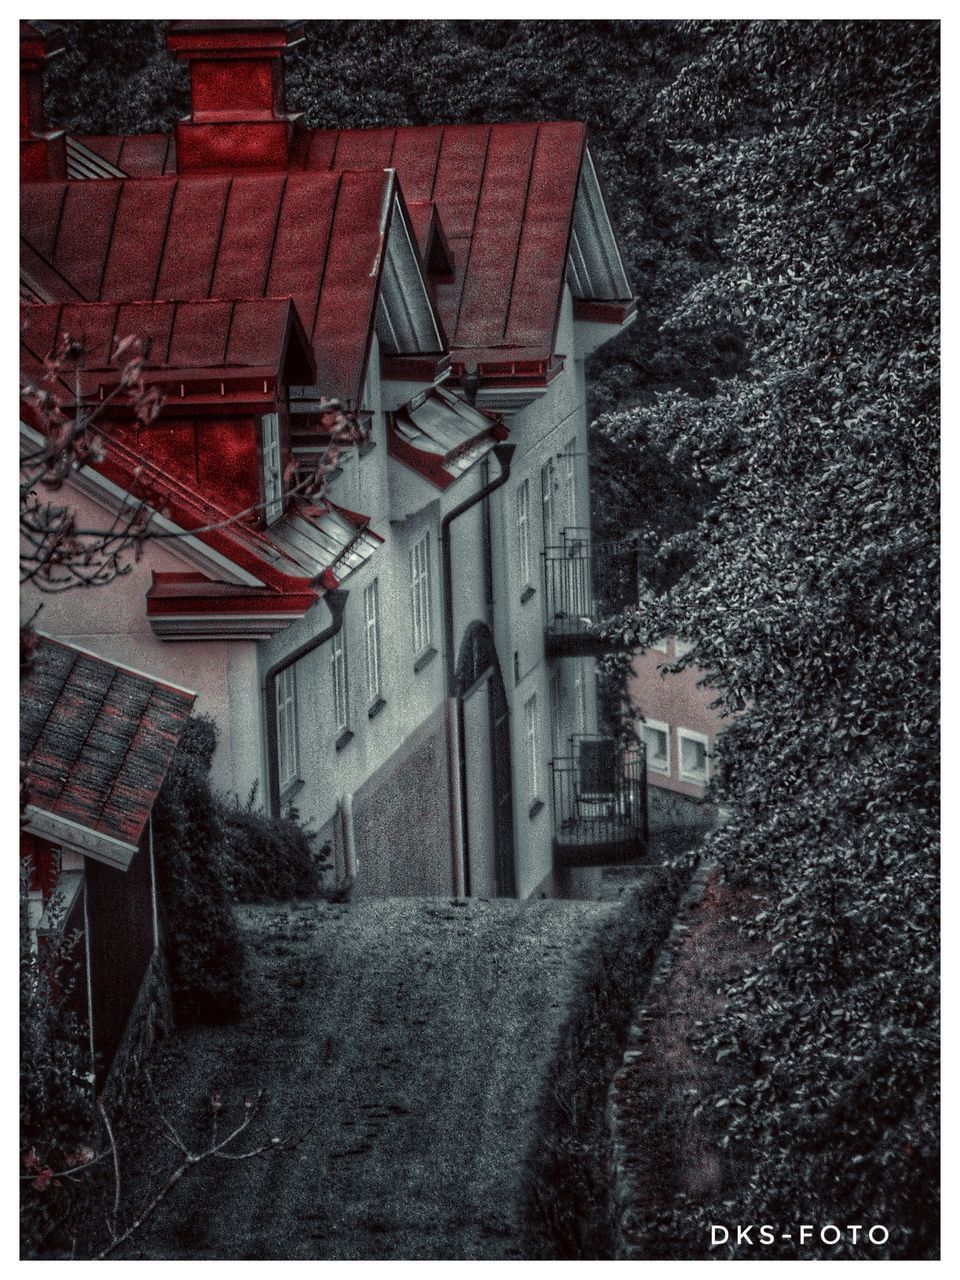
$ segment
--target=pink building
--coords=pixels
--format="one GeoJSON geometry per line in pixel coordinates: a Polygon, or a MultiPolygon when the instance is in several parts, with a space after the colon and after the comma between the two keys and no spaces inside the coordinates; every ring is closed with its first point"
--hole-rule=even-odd
{"type": "Polygon", "coordinates": [[[699,804],[711,776],[713,745],[724,724],[716,710],[710,710],[718,691],[700,683],[705,677],[702,669],[693,665],[678,673],[667,673],[661,669],[684,655],[693,646],[680,639],[671,637],[636,654],[628,690],[638,735],[646,746],[650,825],[651,831],[713,824],[716,808],[699,804]]]}

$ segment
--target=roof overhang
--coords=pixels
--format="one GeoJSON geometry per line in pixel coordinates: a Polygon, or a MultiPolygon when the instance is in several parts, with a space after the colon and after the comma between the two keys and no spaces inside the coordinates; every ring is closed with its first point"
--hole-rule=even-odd
{"type": "Polygon", "coordinates": [[[22,828],[30,833],[63,845],[79,853],[119,870],[127,870],[137,850],[137,846],[102,833],[64,817],[28,803],[23,815],[21,824],[22,828]]]}

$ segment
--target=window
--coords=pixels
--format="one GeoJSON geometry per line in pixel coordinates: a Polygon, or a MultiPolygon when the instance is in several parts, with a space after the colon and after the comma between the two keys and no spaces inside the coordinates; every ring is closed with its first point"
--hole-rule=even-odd
{"type": "Polygon", "coordinates": [[[671,771],[669,743],[669,725],[648,719],[638,726],[639,735],[646,748],[646,762],[648,770],[663,775],[669,775],[671,771]]]}
{"type": "Polygon", "coordinates": [[[531,799],[536,798],[538,787],[538,775],[537,758],[538,754],[537,735],[537,698],[534,694],[524,705],[524,715],[525,739],[528,790],[531,799]]]}
{"type": "Polygon", "coordinates": [[[282,791],[297,779],[299,771],[299,748],[297,714],[296,667],[289,667],[278,675],[275,682],[279,784],[282,791]]]}
{"type": "Polygon", "coordinates": [[[541,468],[541,489],[542,511],[543,545],[547,547],[552,545],[555,537],[554,528],[554,470],[552,459],[541,468]]]}
{"type": "Polygon", "coordinates": [[[578,522],[576,483],[576,459],[577,443],[575,437],[568,444],[564,455],[565,471],[565,488],[566,521],[569,527],[576,527],[578,522]]]}
{"type": "Polygon", "coordinates": [[[530,583],[530,551],[529,528],[529,481],[525,479],[517,489],[517,531],[518,565],[519,576],[521,585],[526,585],[530,583]]]}
{"type": "Polygon", "coordinates": [[[274,523],[283,513],[283,483],[280,450],[279,413],[271,413],[263,416],[261,421],[262,427],[264,491],[264,517],[267,524],[274,523]]]}
{"type": "Polygon", "coordinates": [[[331,663],[335,727],[338,734],[347,730],[349,719],[349,708],[346,658],[343,629],[332,638],[331,663]]]}
{"type": "Polygon", "coordinates": [[[381,657],[379,623],[378,578],[363,590],[367,690],[368,702],[372,705],[380,695],[381,687],[381,657]]]}
{"type": "Polygon", "coordinates": [[[647,646],[651,650],[666,654],[668,649],[668,641],[666,637],[661,638],[652,642],[647,646]]]}
{"type": "Polygon", "coordinates": [[[550,683],[551,703],[551,737],[554,757],[559,757],[562,738],[563,692],[562,673],[558,670],[553,673],[550,683]]]}
{"type": "Polygon", "coordinates": [[[707,784],[709,777],[708,753],[709,741],[706,735],[678,727],[679,765],[679,777],[681,781],[703,785],[707,784]]]}
{"type": "Polygon", "coordinates": [[[425,534],[410,550],[410,569],[413,649],[415,654],[420,655],[430,646],[431,636],[430,548],[429,534],[425,534]]]}
{"type": "Polygon", "coordinates": [[[676,658],[680,659],[690,652],[695,646],[695,642],[678,636],[675,640],[675,650],[676,658]]]}

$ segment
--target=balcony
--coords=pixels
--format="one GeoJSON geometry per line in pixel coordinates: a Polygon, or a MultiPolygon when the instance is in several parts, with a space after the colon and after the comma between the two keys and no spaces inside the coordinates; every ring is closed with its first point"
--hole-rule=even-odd
{"type": "Polygon", "coordinates": [[[557,867],[582,867],[641,863],[647,852],[648,828],[645,752],[643,746],[626,748],[612,739],[582,736],[571,739],[571,755],[551,761],[555,825],[554,856],[557,867]]]}
{"type": "Polygon", "coordinates": [[[603,637],[597,624],[593,596],[591,551],[586,529],[562,529],[560,546],[547,546],[543,553],[545,609],[545,652],[547,657],[593,655],[607,651],[612,643],[603,637]]]}

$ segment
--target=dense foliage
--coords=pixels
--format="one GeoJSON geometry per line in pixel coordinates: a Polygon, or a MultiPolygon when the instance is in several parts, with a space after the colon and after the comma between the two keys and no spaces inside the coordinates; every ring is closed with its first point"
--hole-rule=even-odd
{"type": "MultiPolygon", "coordinates": [[[[21,865],[20,906],[20,1209],[21,1248],[25,1257],[36,1256],[53,1248],[69,1248],[69,1238],[83,1188],[76,1178],[93,1154],[91,1147],[93,1093],[87,1032],[77,1013],[78,1002],[74,1000],[77,935],[45,940],[40,950],[34,945],[28,917],[27,866],[21,865]]],[[[58,901],[51,899],[47,911],[55,918],[58,901]]]]}
{"type": "MultiPolygon", "coordinates": [[[[743,1176],[695,1221],[683,1210],[677,1228],[706,1239],[705,1222],[884,1223],[891,1257],[931,1256],[936,1247],[937,1127],[937,529],[938,54],[936,25],[914,23],[735,23],[715,27],[704,55],[690,64],[658,102],[656,119],[687,160],[685,183],[730,220],[724,267],[686,294],[671,323],[691,330],[732,323],[745,334],[750,368],[704,401],[674,393],[649,410],[616,415],[604,426],[625,448],[653,437],[680,467],[702,475],[714,494],[702,521],[663,550],[669,556],[695,541],[695,565],[669,598],[629,622],[645,635],[666,630],[698,637],[692,660],[707,669],[728,710],[737,713],[718,750],[716,791],[733,815],[712,846],[728,871],[767,893],[770,909],[751,925],[769,940],[766,961],[732,989],[727,1014],[704,1033],[704,1049],[740,1064],[740,1084],[703,1104],[723,1110],[733,1164],[743,1176]]],[[[860,1244],[850,1254],[876,1257],[878,1249],[860,1244]]]]}
{"type": "Polygon", "coordinates": [[[322,866],[315,845],[315,836],[292,817],[274,818],[255,807],[255,797],[251,796],[245,806],[218,801],[223,825],[223,855],[228,865],[228,882],[231,892],[239,902],[312,897],[320,892],[320,871],[322,866]]]}
{"type": "Polygon", "coordinates": [[[233,902],[315,896],[319,891],[322,866],[313,835],[292,817],[273,819],[255,807],[253,795],[244,807],[217,794],[210,785],[209,774],[217,739],[216,725],[205,716],[194,716],[187,725],[154,810],[160,906],[163,915],[176,1014],[183,1020],[216,1019],[236,1013],[242,995],[245,960],[243,945],[233,913],[233,902]]]}
{"type": "Polygon", "coordinates": [[[197,715],[188,722],[153,810],[159,901],[169,964],[175,1012],[183,1020],[208,1020],[230,1016],[238,1010],[243,987],[245,957],[229,890],[230,863],[225,855],[223,814],[208,781],[217,739],[216,728],[210,719],[197,715]]]}

